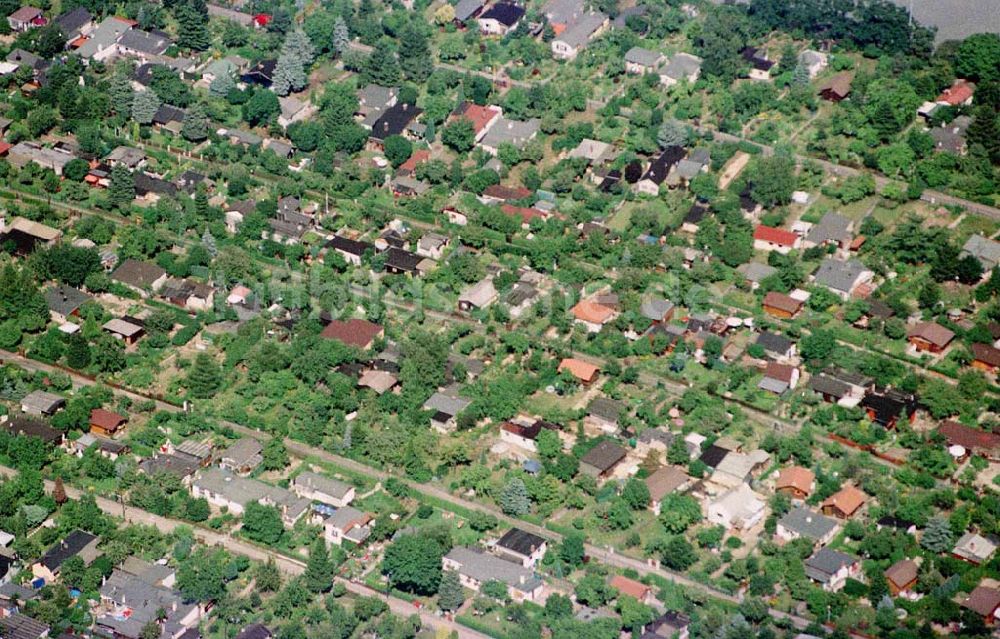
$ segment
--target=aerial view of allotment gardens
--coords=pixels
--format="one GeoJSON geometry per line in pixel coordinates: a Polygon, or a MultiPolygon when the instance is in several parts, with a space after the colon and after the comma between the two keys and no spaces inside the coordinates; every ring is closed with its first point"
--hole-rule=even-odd
{"type": "Polygon", "coordinates": [[[0,244],[0,639],[986,639],[1000,630],[1000,30],[978,23],[959,39],[913,17],[903,0],[115,0],[0,0],[0,244]]]}

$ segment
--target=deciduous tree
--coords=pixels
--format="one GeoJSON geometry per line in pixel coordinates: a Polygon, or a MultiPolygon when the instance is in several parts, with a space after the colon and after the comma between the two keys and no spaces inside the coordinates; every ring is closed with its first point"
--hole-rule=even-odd
{"type": "Polygon", "coordinates": [[[445,551],[434,537],[410,534],[401,537],[387,547],[382,564],[382,572],[386,575],[393,586],[402,590],[416,594],[429,595],[436,593],[442,578],[441,559],[445,551]]]}
{"type": "Polygon", "coordinates": [[[250,539],[269,545],[273,545],[279,541],[284,531],[280,512],[274,507],[261,504],[257,502],[251,502],[246,505],[242,518],[242,531],[250,539]]]}

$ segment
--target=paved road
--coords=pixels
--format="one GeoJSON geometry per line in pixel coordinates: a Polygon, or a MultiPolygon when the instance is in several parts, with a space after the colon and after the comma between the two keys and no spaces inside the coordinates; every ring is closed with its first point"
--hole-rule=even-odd
{"type": "MultiPolygon", "coordinates": [[[[221,546],[230,552],[262,562],[272,558],[281,572],[294,577],[304,573],[306,566],[304,561],[256,545],[228,534],[196,526],[190,523],[168,518],[128,505],[123,508],[121,503],[99,496],[94,497],[99,508],[108,515],[123,519],[127,523],[153,526],[165,533],[173,532],[179,525],[193,529],[195,539],[202,544],[209,546],[221,546]]],[[[419,611],[414,605],[402,599],[391,597],[361,584],[335,576],[336,581],[344,584],[348,591],[360,596],[377,597],[387,602],[391,611],[404,618],[419,612],[423,624],[428,627],[443,628],[448,632],[455,631],[461,639],[489,639],[487,635],[444,618],[440,618],[428,612],[419,611]]],[[[72,498],[79,498],[83,491],[71,486],[64,486],[67,495],[72,498]]],[[[15,476],[17,471],[8,467],[0,466],[0,476],[15,476]]],[[[54,482],[45,479],[45,489],[50,495],[54,488],[54,482]]]]}

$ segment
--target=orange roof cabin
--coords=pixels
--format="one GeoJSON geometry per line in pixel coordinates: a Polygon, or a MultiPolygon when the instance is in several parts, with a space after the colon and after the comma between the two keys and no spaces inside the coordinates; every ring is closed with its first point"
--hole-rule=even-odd
{"type": "Polygon", "coordinates": [[[111,438],[115,437],[127,422],[127,418],[116,413],[99,408],[91,410],[90,421],[90,431],[92,434],[111,438]]]}
{"type": "Polygon", "coordinates": [[[793,318],[800,312],[803,305],[802,301],[793,298],[789,296],[775,291],[771,291],[766,294],[763,300],[763,310],[768,314],[774,317],[785,319],[789,319],[793,318]]]}
{"type": "Polygon", "coordinates": [[[558,372],[568,371],[571,374],[583,384],[589,384],[596,380],[599,373],[599,367],[584,361],[573,358],[564,358],[560,363],[558,367],[558,372]]]}
{"type": "Polygon", "coordinates": [[[802,467],[794,466],[781,469],[778,474],[776,481],[775,488],[776,492],[786,495],[793,499],[804,500],[812,493],[815,487],[815,474],[810,470],[802,467]]]}
{"type": "Polygon", "coordinates": [[[860,490],[852,486],[846,486],[836,493],[835,493],[822,502],[821,507],[823,514],[837,517],[841,519],[849,519],[864,505],[867,500],[867,495],[860,490]]]}
{"type": "Polygon", "coordinates": [[[934,322],[920,322],[911,329],[908,334],[908,341],[920,352],[941,353],[946,349],[955,336],[954,332],[943,326],[934,322]]]}
{"type": "Polygon", "coordinates": [[[603,325],[614,319],[617,314],[613,308],[590,300],[582,300],[571,309],[576,322],[580,323],[587,328],[588,332],[596,333],[600,331],[603,325]]]}
{"type": "Polygon", "coordinates": [[[614,575],[609,582],[609,586],[618,591],[619,595],[624,595],[632,597],[643,603],[648,604],[652,603],[653,597],[653,589],[649,586],[638,581],[619,575],[614,575]]]}

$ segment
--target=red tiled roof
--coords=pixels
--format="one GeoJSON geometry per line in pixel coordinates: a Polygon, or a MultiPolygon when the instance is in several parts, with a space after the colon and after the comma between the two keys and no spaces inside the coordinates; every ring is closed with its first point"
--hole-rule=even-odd
{"type": "Polygon", "coordinates": [[[523,224],[530,224],[531,220],[536,219],[541,219],[543,220],[547,218],[547,214],[542,211],[533,208],[519,207],[507,204],[502,204],[501,207],[502,212],[510,216],[517,216],[521,218],[523,224]]]}
{"type": "Polygon", "coordinates": [[[361,319],[350,319],[348,320],[335,320],[328,324],[321,333],[322,337],[336,340],[348,345],[363,349],[367,348],[384,330],[380,325],[361,319]]]}
{"type": "Polygon", "coordinates": [[[419,164],[427,161],[430,157],[430,151],[426,149],[420,149],[413,152],[413,154],[403,163],[399,166],[399,170],[404,171],[413,172],[419,164]]]}
{"type": "Polygon", "coordinates": [[[641,601],[647,597],[651,590],[649,586],[635,580],[620,575],[616,575],[610,580],[609,585],[623,595],[630,596],[641,601]]]}
{"type": "Polygon", "coordinates": [[[0,156],[6,155],[12,146],[11,144],[0,140],[0,156]]]}
{"type": "Polygon", "coordinates": [[[937,431],[946,441],[950,445],[959,445],[969,450],[984,449],[993,449],[1000,448],[1000,435],[967,426],[954,421],[949,420],[944,422],[938,427],[937,431]]]}
{"type": "Polygon", "coordinates": [[[798,240],[798,236],[794,232],[762,225],[760,225],[755,229],[753,239],[768,242],[782,246],[793,247],[798,240]]]}
{"type": "Polygon", "coordinates": [[[501,115],[502,111],[499,107],[491,106],[482,106],[472,103],[467,102],[459,107],[458,116],[468,119],[472,123],[474,131],[478,134],[495,118],[501,115]]]}
{"type": "Polygon", "coordinates": [[[946,89],[937,97],[936,101],[946,103],[952,106],[957,106],[962,104],[974,95],[974,85],[964,80],[956,80],[950,88],[946,89]]]}

